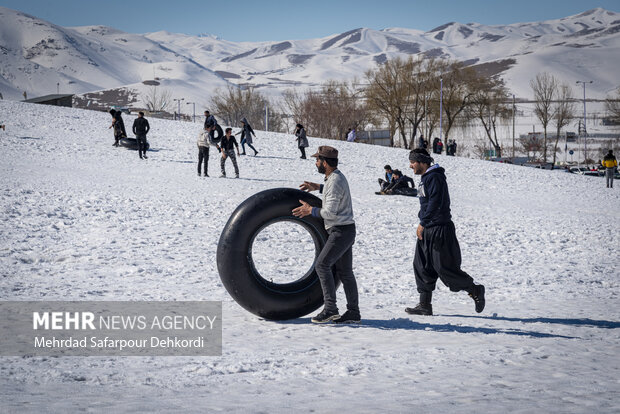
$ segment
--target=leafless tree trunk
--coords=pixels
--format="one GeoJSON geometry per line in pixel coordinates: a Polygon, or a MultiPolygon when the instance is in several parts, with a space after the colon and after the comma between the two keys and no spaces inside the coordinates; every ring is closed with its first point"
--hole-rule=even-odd
{"type": "Polygon", "coordinates": [[[159,88],[158,86],[151,86],[147,91],[142,97],[142,99],[147,109],[152,112],[167,112],[171,107],[172,101],[171,96],[172,96],[170,91],[166,89],[159,88]]]}
{"type": "Polygon", "coordinates": [[[535,78],[530,81],[530,85],[534,93],[535,107],[534,111],[537,117],[540,121],[543,127],[544,132],[543,153],[543,162],[547,162],[547,128],[551,120],[554,116],[553,109],[553,101],[557,91],[557,82],[553,75],[543,72],[538,74],[535,78]]]}
{"type": "Polygon", "coordinates": [[[553,153],[553,165],[555,165],[558,148],[558,144],[560,137],[562,128],[568,125],[574,117],[575,111],[575,103],[573,100],[572,88],[567,83],[563,83],[558,86],[557,101],[554,106],[553,113],[554,111],[553,122],[556,128],[556,136],[553,153]]]}

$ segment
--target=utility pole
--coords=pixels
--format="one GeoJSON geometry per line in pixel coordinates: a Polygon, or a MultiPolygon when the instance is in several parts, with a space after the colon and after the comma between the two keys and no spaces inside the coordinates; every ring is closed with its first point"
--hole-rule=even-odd
{"type": "Polygon", "coordinates": [[[515,96],[513,93],[512,98],[513,108],[512,113],[513,111],[513,117],[512,122],[513,120],[512,148],[512,157],[514,161],[515,155],[515,114],[516,110],[515,103],[515,96]]]}
{"type": "Polygon", "coordinates": [[[193,122],[195,123],[196,118],[195,109],[195,102],[186,102],[187,105],[192,104],[193,106],[193,122]]]}
{"type": "Polygon", "coordinates": [[[57,94],[59,94],[59,82],[57,82],[57,94]]]}
{"type": "Polygon", "coordinates": [[[184,98],[179,98],[181,99],[174,98],[173,101],[176,101],[178,104],[178,115],[180,121],[181,119],[181,117],[180,104],[182,100],[183,102],[184,98]]]}
{"type": "Polygon", "coordinates": [[[587,139],[586,118],[586,84],[589,83],[593,83],[593,81],[583,81],[579,80],[575,82],[577,84],[581,83],[583,86],[583,106],[584,110],[583,127],[584,149],[584,162],[586,158],[587,160],[587,139]]]}

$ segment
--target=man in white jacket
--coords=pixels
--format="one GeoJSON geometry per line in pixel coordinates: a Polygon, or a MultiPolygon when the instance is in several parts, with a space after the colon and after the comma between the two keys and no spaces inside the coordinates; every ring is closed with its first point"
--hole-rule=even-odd
{"type": "Polygon", "coordinates": [[[323,218],[325,227],[329,236],[316,262],[315,268],[319,277],[323,292],[324,300],[324,308],[319,314],[312,318],[312,323],[359,323],[361,319],[358,302],[358,293],[356,281],[352,268],[352,247],[355,240],[356,230],[353,218],[352,202],[348,183],[344,175],[337,169],[338,161],[338,152],[335,148],[328,146],[320,146],[318,152],[311,156],[317,158],[316,166],[320,174],[325,174],[325,185],[306,181],[299,187],[305,191],[311,191],[318,190],[324,194],[322,208],[314,207],[300,200],[301,206],[293,209],[293,215],[300,218],[310,215],[323,218]],[[347,311],[340,317],[336,303],[336,292],[333,266],[343,285],[347,301],[347,311]]]}

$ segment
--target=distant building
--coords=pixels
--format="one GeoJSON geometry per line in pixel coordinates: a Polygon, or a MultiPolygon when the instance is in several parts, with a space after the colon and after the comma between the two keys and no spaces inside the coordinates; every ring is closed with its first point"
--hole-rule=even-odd
{"type": "Polygon", "coordinates": [[[26,99],[22,102],[50,105],[69,107],[72,107],[73,94],[54,94],[50,95],[41,96],[36,98],[26,99]]]}
{"type": "Polygon", "coordinates": [[[391,139],[389,130],[372,130],[368,131],[357,131],[357,136],[356,141],[358,142],[370,144],[375,145],[390,146],[391,139]]]}

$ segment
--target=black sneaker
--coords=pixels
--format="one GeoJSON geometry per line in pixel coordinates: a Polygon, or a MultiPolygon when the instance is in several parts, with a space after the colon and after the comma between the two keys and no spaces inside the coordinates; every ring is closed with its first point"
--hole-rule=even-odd
{"type": "Polygon", "coordinates": [[[322,310],[318,315],[314,316],[311,320],[312,323],[317,323],[319,324],[328,323],[339,317],[339,315],[337,311],[330,311],[322,310]]]}
{"type": "Polygon", "coordinates": [[[361,318],[360,313],[355,311],[347,310],[344,314],[333,320],[334,323],[339,324],[354,324],[359,323],[361,322],[361,318]]]}
{"type": "Polygon", "coordinates": [[[148,156],[147,158],[146,153],[143,157],[144,159],[148,159],[148,156]]]}
{"type": "Polygon", "coordinates": [[[406,307],[405,310],[408,314],[419,315],[432,316],[433,314],[432,308],[432,304],[428,303],[420,303],[413,308],[406,307]]]}
{"type": "Polygon", "coordinates": [[[469,294],[470,297],[474,300],[475,304],[475,309],[477,313],[481,313],[484,309],[485,305],[485,287],[482,285],[476,285],[474,288],[474,292],[469,294]]]}

